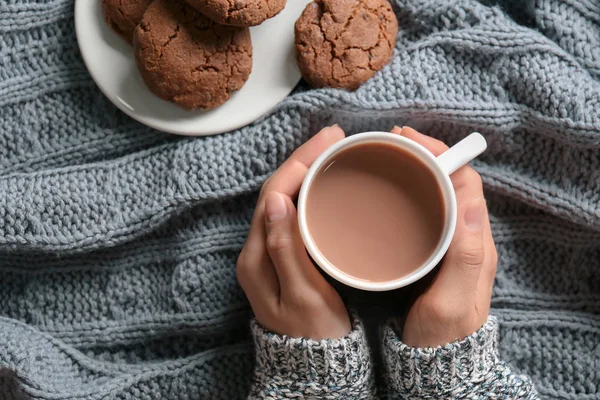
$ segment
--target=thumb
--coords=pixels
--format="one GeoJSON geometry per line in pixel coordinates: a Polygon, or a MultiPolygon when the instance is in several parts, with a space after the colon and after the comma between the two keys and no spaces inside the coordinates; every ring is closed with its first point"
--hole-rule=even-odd
{"type": "Polygon", "coordinates": [[[436,284],[442,285],[445,294],[455,299],[475,296],[480,273],[485,257],[483,233],[485,224],[484,220],[486,216],[486,206],[484,198],[478,198],[468,203],[460,209],[455,235],[449,248],[438,277],[436,284]]]}
{"type": "Polygon", "coordinates": [[[290,198],[282,193],[273,191],[266,194],[265,203],[265,214],[266,244],[269,255],[279,278],[281,289],[308,284],[317,277],[322,279],[318,272],[307,255],[299,230],[296,210],[290,198]]]}

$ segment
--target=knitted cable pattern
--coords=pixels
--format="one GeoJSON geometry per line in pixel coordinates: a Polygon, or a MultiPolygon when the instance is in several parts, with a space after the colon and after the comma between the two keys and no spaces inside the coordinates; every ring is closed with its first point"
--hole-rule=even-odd
{"type": "Polygon", "coordinates": [[[600,277],[598,273],[600,248],[600,88],[598,69],[600,42],[599,6],[596,1],[436,0],[392,0],[400,25],[397,49],[390,64],[356,92],[299,89],[260,121],[234,132],[210,138],[181,138],[158,133],[131,120],[110,103],[93,84],[77,50],[73,22],[73,0],[0,0],[0,388],[0,398],[39,399],[174,398],[245,399],[250,387],[254,359],[248,330],[249,308],[235,278],[235,260],[244,241],[259,186],[291,152],[323,126],[338,123],[350,134],[368,130],[389,130],[394,124],[407,125],[451,143],[475,130],[485,134],[490,149],[472,165],[482,174],[500,259],[492,309],[498,319],[500,356],[516,371],[530,376],[543,399],[600,400],[600,277]]]}

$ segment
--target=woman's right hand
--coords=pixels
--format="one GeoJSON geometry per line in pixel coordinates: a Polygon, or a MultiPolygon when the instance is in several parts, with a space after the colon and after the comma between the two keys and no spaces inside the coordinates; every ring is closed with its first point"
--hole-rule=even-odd
{"type": "MultiPolygon", "coordinates": [[[[456,193],[458,208],[457,226],[454,238],[444,259],[440,270],[430,286],[417,299],[410,309],[403,328],[402,341],[408,346],[421,348],[443,346],[456,340],[460,340],[474,333],[486,323],[489,313],[497,262],[497,253],[490,226],[480,175],[469,166],[465,166],[454,173],[451,177],[456,193]]],[[[428,149],[436,156],[447,150],[448,146],[438,140],[419,133],[411,128],[395,128],[393,132],[415,141],[428,149]]]]}

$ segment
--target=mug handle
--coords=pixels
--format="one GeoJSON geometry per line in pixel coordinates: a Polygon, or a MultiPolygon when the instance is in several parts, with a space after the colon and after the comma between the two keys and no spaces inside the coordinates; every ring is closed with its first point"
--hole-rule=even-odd
{"type": "Polygon", "coordinates": [[[450,175],[463,166],[467,164],[481,154],[487,149],[487,143],[484,137],[479,132],[474,132],[459,142],[437,157],[437,162],[444,172],[450,175]]]}

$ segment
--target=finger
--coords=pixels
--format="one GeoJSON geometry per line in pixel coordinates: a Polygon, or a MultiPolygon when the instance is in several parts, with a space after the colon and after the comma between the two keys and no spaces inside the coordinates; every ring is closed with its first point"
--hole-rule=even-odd
{"type": "MultiPolygon", "coordinates": [[[[481,268],[477,294],[477,303],[482,308],[489,308],[496,270],[496,261],[497,257],[495,245],[493,238],[488,214],[486,205],[484,221],[483,238],[483,243],[485,258],[481,268]]],[[[474,169],[469,166],[464,166],[454,173],[451,177],[455,191],[458,206],[469,203],[474,199],[484,198],[483,187],[481,177],[474,169]]]]}
{"type": "Polygon", "coordinates": [[[293,198],[297,194],[306,173],[317,157],[333,144],[344,138],[344,132],[339,126],[335,126],[324,128],[312,138],[294,152],[265,184],[262,191],[264,193],[267,191],[276,191],[293,198]]]}
{"type": "MultiPolygon", "coordinates": [[[[412,128],[408,127],[403,127],[400,132],[402,136],[414,141],[418,143],[430,151],[433,155],[438,156],[450,148],[441,141],[437,139],[431,137],[418,132],[412,128]]],[[[394,127],[395,132],[398,132],[399,127],[394,127]]]]}
{"type": "Polygon", "coordinates": [[[486,316],[489,312],[490,305],[493,292],[493,287],[495,279],[498,259],[496,247],[493,236],[490,223],[489,214],[486,209],[486,214],[484,226],[484,242],[485,260],[480,275],[478,287],[478,306],[486,316]]]}
{"type": "Polygon", "coordinates": [[[323,129],[293,153],[264,185],[258,200],[245,246],[249,248],[250,252],[258,257],[266,253],[264,240],[265,236],[264,215],[264,194],[268,191],[276,191],[291,197],[295,196],[298,192],[309,167],[319,155],[336,142],[344,138],[344,132],[338,126],[334,126],[323,129]]]}
{"type": "MultiPolygon", "coordinates": [[[[420,144],[429,150],[433,155],[438,156],[448,150],[450,148],[441,141],[426,135],[420,133],[409,127],[403,127],[402,129],[395,127],[393,131],[398,132],[399,129],[402,136],[412,140],[420,144]]],[[[469,184],[474,183],[481,182],[480,178],[475,176],[476,172],[469,166],[464,166],[452,174],[451,178],[455,189],[458,189],[469,184]]]]}
{"type": "Polygon", "coordinates": [[[434,284],[435,290],[441,293],[449,301],[458,304],[467,301],[475,303],[478,292],[478,283],[481,270],[485,260],[484,237],[484,221],[486,213],[485,200],[479,197],[459,205],[456,231],[437,278],[434,284]]]}
{"type": "Polygon", "coordinates": [[[402,135],[402,132],[403,128],[396,126],[394,126],[391,131],[391,133],[399,135],[402,135]]]}
{"type": "Polygon", "coordinates": [[[300,233],[295,208],[290,198],[278,192],[268,192],[265,199],[266,209],[266,215],[265,220],[267,249],[276,271],[282,292],[294,287],[307,287],[314,286],[314,283],[323,279],[316,269],[307,255],[300,233]]]}

